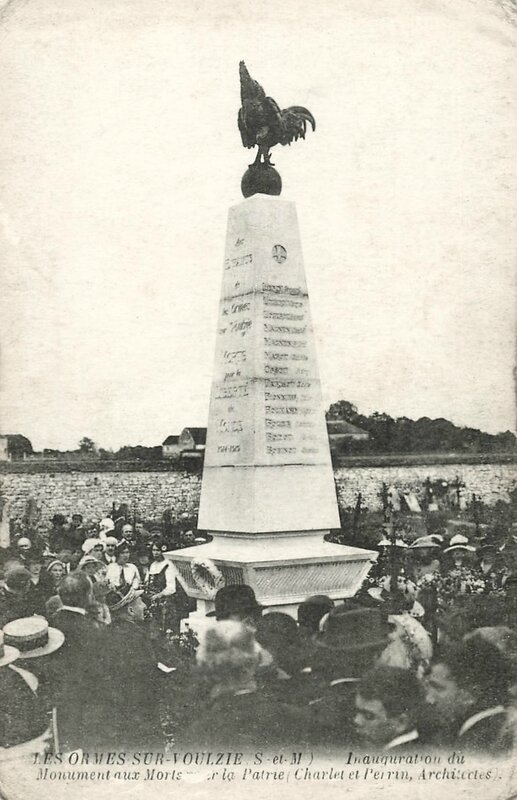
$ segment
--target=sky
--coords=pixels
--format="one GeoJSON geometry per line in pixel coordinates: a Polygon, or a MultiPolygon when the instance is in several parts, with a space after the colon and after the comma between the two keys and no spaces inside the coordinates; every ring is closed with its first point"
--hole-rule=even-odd
{"type": "Polygon", "coordinates": [[[0,280],[0,432],[27,434],[35,447],[74,447],[84,435],[106,448],[129,444],[159,445],[167,435],[207,421],[228,207],[241,201],[240,178],[254,155],[242,148],[236,122],[239,103],[238,61],[244,58],[251,73],[281,105],[305,105],[316,116],[317,131],[290,148],[275,148],[272,158],[283,178],[283,197],[297,205],[325,405],[346,398],[366,414],[379,410],[395,416],[440,417],[493,432],[515,428],[515,273],[517,198],[516,26],[509,0],[334,0],[324,2],[125,0],[4,0],[0,18],[0,280]]]}

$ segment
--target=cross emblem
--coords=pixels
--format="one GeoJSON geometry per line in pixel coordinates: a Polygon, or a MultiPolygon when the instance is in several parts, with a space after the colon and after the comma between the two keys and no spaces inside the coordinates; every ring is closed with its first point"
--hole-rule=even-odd
{"type": "Polygon", "coordinates": [[[286,249],[281,245],[278,244],[273,247],[272,252],[272,257],[277,263],[281,264],[286,260],[287,256],[286,249]]]}

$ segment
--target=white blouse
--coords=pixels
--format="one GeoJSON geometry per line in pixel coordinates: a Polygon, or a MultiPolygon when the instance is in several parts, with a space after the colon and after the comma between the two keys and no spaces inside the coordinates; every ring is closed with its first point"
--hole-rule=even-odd
{"type": "Polygon", "coordinates": [[[106,573],[107,579],[114,588],[119,588],[124,582],[134,589],[138,589],[141,582],[140,575],[136,566],[131,563],[122,566],[116,563],[111,563],[107,566],[106,573]]]}

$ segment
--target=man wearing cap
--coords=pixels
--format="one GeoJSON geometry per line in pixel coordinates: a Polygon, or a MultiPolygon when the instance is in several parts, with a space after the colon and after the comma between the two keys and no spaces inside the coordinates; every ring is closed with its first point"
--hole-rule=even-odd
{"type": "Polygon", "coordinates": [[[6,566],[4,577],[4,586],[0,587],[0,626],[4,625],[11,620],[41,612],[43,611],[31,582],[31,574],[28,569],[17,563],[13,562],[6,566]]]}
{"type": "Polygon", "coordinates": [[[31,539],[23,535],[7,548],[4,551],[0,549],[1,561],[6,564],[10,562],[16,562],[26,567],[34,549],[31,539]]]}
{"type": "Polygon", "coordinates": [[[315,743],[323,745],[351,744],[355,737],[354,719],[355,709],[355,693],[357,682],[362,675],[374,666],[381,653],[388,644],[388,627],[386,617],[379,609],[361,607],[351,599],[334,608],[322,623],[322,630],[316,641],[319,647],[311,665],[317,693],[309,704],[314,718],[313,735],[315,743]]]}
{"type": "Polygon", "coordinates": [[[107,711],[102,728],[102,747],[161,749],[164,744],[159,715],[160,688],[162,676],[158,668],[151,641],[144,627],[145,605],[141,598],[144,591],[126,587],[123,591],[111,591],[106,598],[113,623],[106,628],[101,656],[104,676],[99,692],[107,711]]]}
{"type": "Polygon", "coordinates": [[[32,551],[32,544],[31,540],[27,537],[20,537],[16,543],[16,558],[24,565],[26,565],[32,551]]]}

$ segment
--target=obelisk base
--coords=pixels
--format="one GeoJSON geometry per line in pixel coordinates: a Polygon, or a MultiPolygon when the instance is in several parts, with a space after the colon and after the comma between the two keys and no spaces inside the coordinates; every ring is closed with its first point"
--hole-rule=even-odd
{"type": "Polygon", "coordinates": [[[297,605],[311,595],[323,594],[335,600],[351,597],[358,591],[377,555],[374,551],[334,544],[324,541],[323,536],[329,532],[321,530],[266,534],[213,533],[213,540],[205,545],[168,552],[165,556],[173,562],[179,573],[181,581],[188,595],[203,603],[204,610],[212,610],[206,604],[213,600],[209,593],[203,591],[195,581],[191,567],[194,558],[197,562],[206,562],[220,572],[225,584],[248,584],[254,589],[258,602],[266,608],[270,607],[295,616],[297,605]]]}

